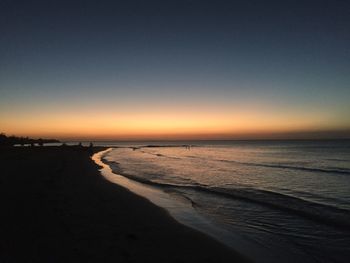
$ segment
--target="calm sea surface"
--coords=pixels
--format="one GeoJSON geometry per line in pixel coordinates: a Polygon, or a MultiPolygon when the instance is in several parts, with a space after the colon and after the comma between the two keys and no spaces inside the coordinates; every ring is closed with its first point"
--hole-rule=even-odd
{"type": "Polygon", "coordinates": [[[350,141],[214,141],[172,142],[104,143],[100,144],[118,146],[107,153],[104,158],[115,173],[143,183],[152,185],[170,193],[175,198],[188,202],[200,213],[227,232],[238,235],[254,246],[250,253],[256,253],[255,258],[265,253],[270,255],[269,261],[273,258],[287,262],[349,262],[350,256],[350,141]]]}

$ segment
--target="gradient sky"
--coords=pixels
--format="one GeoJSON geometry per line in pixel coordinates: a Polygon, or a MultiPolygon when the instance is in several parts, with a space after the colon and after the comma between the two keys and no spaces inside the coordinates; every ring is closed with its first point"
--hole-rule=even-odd
{"type": "Polygon", "coordinates": [[[9,134],[43,137],[116,139],[154,138],[158,139],[195,138],[276,138],[284,134],[288,137],[316,136],[350,137],[350,1],[163,1],[29,1],[1,0],[0,5],[0,131],[9,134]]]}

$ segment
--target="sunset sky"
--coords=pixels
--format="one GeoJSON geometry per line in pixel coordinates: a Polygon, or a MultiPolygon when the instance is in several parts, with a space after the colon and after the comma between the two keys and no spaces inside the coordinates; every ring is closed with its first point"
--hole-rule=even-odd
{"type": "Polygon", "coordinates": [[[350,137],[350,1],[113,1],[6,1],[0,1],[0,133],[43,137],[99,139],[202,139],[269,138],[314,136],[337,137],[350,137]]]}

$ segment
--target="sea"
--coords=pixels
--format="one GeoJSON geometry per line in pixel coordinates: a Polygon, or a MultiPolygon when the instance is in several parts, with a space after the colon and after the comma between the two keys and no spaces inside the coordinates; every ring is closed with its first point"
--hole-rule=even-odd
{"type": "MultiPolygon", "coordinates": [[[[185,215],[196,214],[189,225],[200,225],[198,229],[209,234],[257,262],[350,262],[350,140],[321,140],[317,141],[299,140],[277,141],[184,141],[118,142],[95,142],[94,144],[112,147],[99,156],[101,161],[110,168],[110,173],[124,178],[139,185],[153,189],[151,194],[164,193],[170,201],[180,203],[187,209],[185,215]]],[[[138,189],[136,193],[143,195],[145,191],[138,189]]]]}

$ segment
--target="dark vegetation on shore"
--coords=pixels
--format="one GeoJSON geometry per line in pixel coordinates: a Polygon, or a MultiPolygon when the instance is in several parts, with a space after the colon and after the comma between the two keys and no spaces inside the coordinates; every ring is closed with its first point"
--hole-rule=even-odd
{"type": "Polygon", "coordinates": [[[6,136],[4,133],[0,133],[0,147],[3,146],[26,145],[32,145],[36,144],[41,146],[46,143],[59,143],[60,141],[56,139],[41,139],[43,138],[35,139],[27,137],[10,136],[6,136]]]}
{"type": "Polygon", "coordinates": [[[162,209],[154,205],[147,200],[134,194],[127,190],[104,179],[99,172],[97,166],[90,158],[92,153],[106,149],[101,147],[85,147],[79,146],[7,147],[0,147],[0,201],[2,225],[0,229],[0,262],[157,262],[246,262],[241,256],[205,235],[178,223],[162,209]]]}

